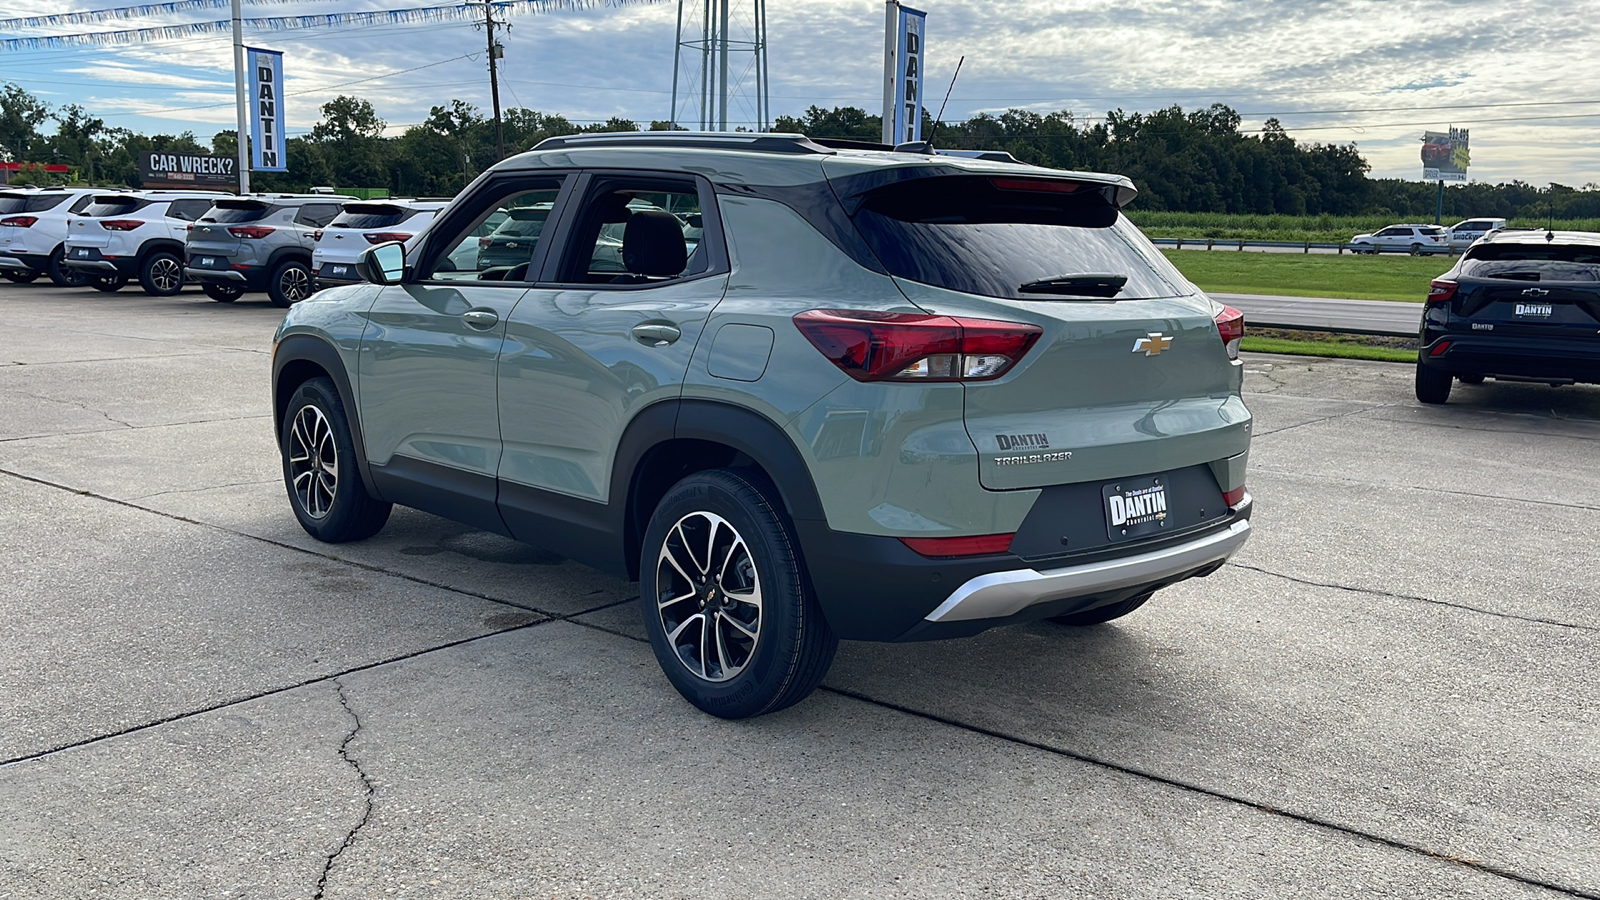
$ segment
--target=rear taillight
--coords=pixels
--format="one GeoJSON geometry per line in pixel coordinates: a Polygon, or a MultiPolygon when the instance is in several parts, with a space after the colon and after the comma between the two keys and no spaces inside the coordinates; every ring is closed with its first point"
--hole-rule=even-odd
{"type": "Polygon", "coordinates": [[[186,232],[192,232],[194,229],[194,225],[195,224],[191,223],[186,225],[186,232]]]}
{"type": "Polygon", "coordinates": [[[1430,350],[1428,355],[1431,357],[1437,357],[1446,353],[1452,345],[1452,341],[1441,341],[1430,350]]]}
{"type": "Polygon", "coordinates": [[[1244,317],[1241,311],[1230,306],[1224,306],[1223,310],[1214,316],[1220,337],[1224,344],[1226,352],[1230,360],[1237,360],[1244,332],[1244,317]]]}
{"type": "Polygon", "coordinates": [[[246,225],[228,227],[227,231],[237,237],[251,239],[262,239],[273,233],[275,228],[268,226],[258,226],[246,225]]]}
{"type": "Polygon", "coordinates": [[[1458,284],[1454,281],[1443,279],[1437,279],[1430,283],[1428,295],[1425,302],[1431,304],[1446,303],[1453,299],[1458,291],[1458,284]]]}
{"type": "Polygon", "coordinates": [[[1014,533],[990,535],[936,538],[900,538],[901,542],[918,554],[926,557],[943,558],[999,554],[1007,551],[1014,537],[1014,533]]]}
{"type": "Polygon", "coordinates": [[[27,216],[14,216],[0,219],[0,226],[30,227],[37,221],[37,217],[27,216]]]}
{"type": "Polygon", "coordinates": [[[323,229],[317,229],[312,232],[312,238],[314,242],[320,242],[324,233],[323,229]]]}
{"type": "Polygon", "coordinates": [[[379,232],[377,233],[367,233],[363,235],[370,244],[377,244],[396,241],[403,242],[411,238],[412,234],[408,233],[390,232],[379,232]]]}
{"type": "Polygon", "coordinates": [[[1245,499],[1247,495],[1246,487],[1242,485],[1232,490],[1224,492],[1225,503],[1230,507],[1235,507],[1241,504],[1245,499]]]}
{"type": "Polygon", "coordinates": [[[820,352],[857,381],[972,381],[996,378],[1015,365],[1043,332],[1036,325],[925,314],[843,310],[811,310],[792,317],[797,327],[820,352]]]}
{"type": "Polygon", "coordinates": [[[141,220],[103,220],[99,223],[103,229],[113,231],[130,231],[140,227],[145,223],[141,220]]]}

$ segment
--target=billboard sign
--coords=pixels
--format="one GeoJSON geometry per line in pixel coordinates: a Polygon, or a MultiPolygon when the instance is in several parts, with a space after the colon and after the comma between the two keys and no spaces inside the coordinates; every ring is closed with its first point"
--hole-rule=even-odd
{"type": "Polygon", "coordinates": [[[283,128],[282,52],[247,47],[249,79],[250,136],[252,147],[252,171],[287,172],[283,128]]]}
{"type": "Polygon", "coordinates": [[[1421,154],[1424,180],[1451,181],[1465,181],[1467,169],[1470,163],[1468,130],[1451,127],[1447,132],[1425,132],[1421,154]]]}
{"type": "Polygon", "coordinates": [[[238,160],[227,157],[208,155],[157,151],[145,151],[139,155],[139,174],[141,186],[147,189],[221,189],[238,191],[239,185],[238,160]]]}
{"type": "Polygon", "coordinates": [[[921,141],[922,101],[923,92],[925,13],[903,6],[898,6],[896,68],[893,111],[893,143],[921,141]]]}

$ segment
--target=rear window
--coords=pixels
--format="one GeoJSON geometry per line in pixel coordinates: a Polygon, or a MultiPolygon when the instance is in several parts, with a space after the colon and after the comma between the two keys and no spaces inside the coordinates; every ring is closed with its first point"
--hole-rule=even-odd
{"type": "Polygon", "coordinates": [[[1467,252],[1461,264],[1461,275],[1469,277],[1529,281],[1570,281],[1589,282],[1600,281],[1600,246],[1568,245],[1488,244],[1476,245],[1467,252]]]}
{"type": "Polygon", "coordinates": [[[1106,199],[1099,186],[998,177],[938,176],[912,179],[878,189],[867,195],[854,220],[865,241],[893,276],[959,292],[1009,299],[1105,298],[1132,299],[1187,295],[1187,280],[1106,199]],[[1055,289],[1040,289],[1043,282],[1055,282],[1055,289]],[[1117,283],[1117,288],[1094,287],[1117,283]]]}
{"type": "Polygon", "coordinates": [[[28,196],[0,196],[0,214],[8,214],[22,212],[27,209],[28,196]]]}
{"type": "Polygon", "coordinates": [[[67,198],[67,194],[57,193],[33,195],[27,198],[25,208],[26,212],[39,212],[52,209],[59,205],[67,198]]]}
{"type": "Polygon", "coordinates": [[[551,209],[522,209],[510,209],[509,216],[493,232],[494,236],[511,237],[537,237],[541,232],[551,209]]]}
{"type": "Polygon", "coordinates": [[[272,206],[255,201],[241,200],[220,200],[203,216],[203,220],[229,224],[256,221],[266,216],[272,206]]]}
{"type": "Polygon", "coordinates": [[[400,223],[415,213],[413,210],[388,204],[365,204],[357,206],[347,206],[329,223],[328,228],[369,229],[387,227],[400,223]]]}
{"type": "Polygon", "coordinates": [[[98,197],[82,211],[82,215],[89,217],[100,217],[129,214],[143,207],[148,202],[137,198],[114,198],[98,197]]]}

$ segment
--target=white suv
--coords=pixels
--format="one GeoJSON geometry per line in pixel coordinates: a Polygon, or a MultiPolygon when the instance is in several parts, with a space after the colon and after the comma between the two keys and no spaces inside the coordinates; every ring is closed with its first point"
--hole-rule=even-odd
{"type": "Polygon", "coordinates": [[[58,286],[77,286],[86,282],[84,273],[63,265],[64,241],[68,235],[68,218],[90,204],[92,195],[102,190],[93,188],[19,188],[0,191],[0,275],[13,282],[28,283],[45,274],[58,286]]]}
{"type": "Polygon", "coordinates": [[[1407,252],[1413,255],[1447,254],[1451,251],[1446,230],[1442,226],[1423,224],[1400,224],[1390,226],[1372,234],[1355,235],[1350,242],[1351,249],[1356,253],[1407,252]]]}
{"type": "Polygon", "coordinates": [[[315,245],[312,255],[312,268],[317,288],[360,282],[354,264],[361,252],[373,245],[393,241],[406,241],[422,230],[449,201],[385,198],[375,200],[346,202],[341,211],[326,227],[314,233],[315,245]]]}
{"type": "Polygon", "coordinates": [[[1461,221],[1449,229],[1448,243],[1452,250],[1462,251],[1487,234],[1505,230],[1507,226],[1507,220],[1502,218],[1480,218],[1461,221]]]}
{"type": "Polygon", "coordinates": [[[208,211],[216,200],[233,195],[208,191],[167,191],[152,190],[93,194],[91,203],[70,221],[65,248],[65,264],[89,273],[91,286],[104,291],[117,291],[131,278],[136,277],[147,294],[162,296],[178,293],[184,282],[184,245],[188,227],[208,211]]]}

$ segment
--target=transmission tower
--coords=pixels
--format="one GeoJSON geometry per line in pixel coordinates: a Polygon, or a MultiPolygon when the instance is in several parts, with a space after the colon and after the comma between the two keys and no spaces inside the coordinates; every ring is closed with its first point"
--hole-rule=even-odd
{"type": "Polygon", "coordinates": [[[770,116],[765,0],[679,0],[673,82],[671,123],[677,127],[697,126],[700,131],[768,130],[770,116]]]}

